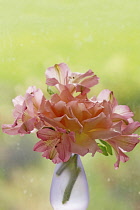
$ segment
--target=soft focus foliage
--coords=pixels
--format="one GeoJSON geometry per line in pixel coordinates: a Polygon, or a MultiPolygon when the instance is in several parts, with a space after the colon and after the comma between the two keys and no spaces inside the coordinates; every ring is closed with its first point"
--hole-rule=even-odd
{"type": "MultiPolygon", "coordinates": [[[[0,112],[1,124],[13,121],[11,113],[12,107],[11,99],[16,97],[16,95],[23,95],[28,86],[33,85],[41,88],[45,94],[46,90],[45,80],[42,76],[46,68],[56,63],[66,62],[73,71],[80,71],[84,73],[86,69],[91,68],[101,79],[99,86],[95,86],[93,91],[90,96],[96,95],[103,89],[108,89],[113,90],[120,104],[127,104],[135,114],[135,120],[140,120],[140,102],[139,91],[140,87],[139,82],[140,75],[139,66],[139,57],[140,45],[139,38],[140,30],[139,26],[140,10],[140,4],[138,0],[130,1],[115,1],[107,0],[106,2],[102,0],[96,1],[65,1],[31,0],[27,1],[7,0],[1,1],[0,38],[1,43],[0,56],[0,85],[1,107],[0,112]]],[[[0,181],[2,194],[0,200],[0,210],[46,209],[52,210],[48,201],[51,178],[53,171],[53,165],[34,152],[31,153],[33,145],[37,141],[33,134],[29,137],[28,135],[21,140],[19,136],[13,137],[1,133],[0,162],[2,167],[0,171],[0,181]]],[[[139,173],[140,169],[139,158],[139,144],[133,153],[129,154],[130,160],[116,171],[111,167],[115,160],[111,155],[106,162],[106,157],[99,155],[92,158],[90,156],[84,157],[83,161],[90,186],[90,205],[88,209],[92,210],[96,205],[96,209],[109,209],[118,210],[118,205],[120,210],[138,210],[140,207],[139,201],[140,197],[140,187],[139,173]]]]}

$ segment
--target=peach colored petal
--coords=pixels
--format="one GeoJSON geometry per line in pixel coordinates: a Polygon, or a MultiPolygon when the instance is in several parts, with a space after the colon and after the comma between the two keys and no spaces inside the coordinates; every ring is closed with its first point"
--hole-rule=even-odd
{"type": "Polygon", "coordinates": [[[127,124],[129,123],[127,118],[124,116],[116,113],[112,113],[111,118],[112,118],[114,122],[122,120],[127,124]]]}
{"type": "Polygon", "coordinates": [[[71,93],[70,93],[68,89],[66,89],[64,90],[60,93],[60,96],[61,100],[67,103],[70,101],[76,100],[75,99],[71,93]]]}
{"type": "Polygon", "coordinates": [[[133,112],[131,112],[129,107],[125,105],[118,105],[114,107],[113,112],[114,113],[116,113],[123,116],[124,117],[126,117],[126,119],[130,118],[134,116],[133,112]]]}
{"type": "Polygon", "coordinates": [[[69,118],[66,114],[64,115],[63,116],[59,118],[55,118],[55,120],[57,120],[61,122],[64,126],[65,128],[71,130],[71,131],[80,132],[82,128],[82,126],[78,120],[77,118],[69,118]]]}
{"type": "Polygon", "coordinates": [[[59,84],[58,80],[54,78],[47,78],[46,80],[46,84],[50,86],[57,86],[55,85],[59,84]]]}
{"type": "Polygon", "coordinates": [[[55,127],[65,128],[65,126],[60,122],[60,118],[54,118],[52,119],[43,115],[44,114],[39,114],[40,119],[43,121],[45,126],[50,126],[48,125],[55,127]]]}
{"type": "Polygon", "coordinates": [[[129,135],[136,131],[140,126],[140,122],[136,121],[134,122],[133,122],[127,125],[127,126],[122,132],[125,136],[125,134],[129,135]]]}
{"type": "Polygon", "coordinates": [[[118,105],[118,103],[115,97],[114,96],[113,91],[107,90],[109,89],[105,89],[101,91],[97,97],[98,98],[94,98],[93,96],[93,100],[96,100],[100,102],[103,102],[104,100],[109,102],[110,100],[110,102],[113,106],[113,107],[118,105]]]}
{"type": "Polygon", "coordinates": [[[55,78],[55,82],[58,82],[52,85],[54,85],[58,83],[60,83],[64,85],[68,84],[67,83],[68,77],[68,75],[70,71],[68,67],[65,63],[60,63],[62,64],[56,64],[52,67],[50,67],[46,70],[46,74],[45,72],[47,78],[46,82],[49,86],[52,82],[53,84],[52,80],[54,81],[55,78]]]}
{"type": "Polygon", "coordinates": [[[19,133],[24,134],[28,134],[32,131],[33,131],[35,127],[34,123],[35,125],[36,120],[35,116],[34,118],[32,118],[27,121],[23,123],[19,129],[19,133]]]}
{"type": "Polygon", "coordinates": [[[113,137],[120,135],[121,131],[120,128],[121,130],[121,122],[118,123],[109,128],[96,128],[88,132],[88,134],[90,137],[90,138],[94,139],[98,139],[107,140],[113,137]]]}
{"type": "Polygon", "coordinates": [[[89,151],[89,149],[85,147],[75,143],[72,143],[71,146],[72,153],[82,155],[80,156],[85,156],[89,151]]]}
{"type": "Polygon", "coordinates": [[[107,100],[105,101],[110,101],[111,97],[111,96],[113,93],[113,92],[107,89],[105,89],[101,91],[97,97],[97,100],[100,101],[107,100]]]}
{"type": "Polygon", "coordinates": [[[117,153],[116,154],[117,160],[115,164],[114,165],[115,169],[118,169],[119,167],[120,161],[123,162],[127,162],[129,159],[130,158],[126,155],[119,149],[117,153]]]}
{"type": "Polygon", "coordinates": [[[53,94],[51,97],[51,103],[56,103],[60,101],[61,99],[59,95],[57,94],[53,94]]]}
{"type": "Polygon", "coordinates": [[[55,164],[57,164],[63,161],[59,158],[58,153],[56,149],[57,148],[52,148],[54,149],[47,150],[41,155],[47,159],[53,160],[51,161],[55,164]]]}
{"type": "Polygon", "coordinates": [[[66,103],[64,101],[60,101],[56,103],[55,103],[53,107],[54,112],[57,117],[59,117],[63,116],[66,112],[66,103]]]}
{"type": "Polygon", "coordinates": [[[48,147],[45,141],[41,140],[35,144],[33,148],[33,151],[39,152],[43,152],[47,150],[48,147]]]}
{"type": "Polygon", "coordinates": [[[93,70],[89,70],[85,73],[77,73],[77,72],[75,73],[71,73],[71,76],[70,74],[72,82],[74,83],[78,83],[83,79],[86,77],[92,76],[95,74],[91,71],[93,70]]]}
{"type": "Polygon", "coordinates": [[[125,162],[129,160],[129,157],[123,153],[119,147],[118,147],[114,141],[110,140],[106,141],[112,146],[115,152],[117,160],[115,164],[114,165],[115,169],[118,169],[119,167],[120,161],[123,162],[125,162]]]}
{"type": "MultiPolygon", "coordinates": [[[[102,112],[104,112],[104,106],[101,104],[97,102],[95,103],[91,103],[91,106],[88,107],[88,111],[92,114],[92,116],[96,117],[97,116],[102,112]]],[[[85,104],[88,105],[88,103],[85,104]]]]}
{"type": "Polygon", "coordinates": [[[140,142],[138,139],[139,136],[137,134],[133,134],[131,135],[120,135],[115,137],[110,140],[113,141],[114,141],[117,146],[125,151],[129,152],[133,150],[136,145],[140,142]]]}
{"type": "Polygon", "coordinates": [[[63,138],[61,142],[61,144],[58,144],[56,149],[59,155],[58,154],[59,158],[63,161],[61,162],[65,162],[68,161],[71,155],[71,143],[69,138],[67,134],[66,134],[61,138],[63,138]]]}
{"type": "Polygon", "coordinates": [[[53,130],[53,127],[52,129],[50,128],[43,128],[37,132],[37,136],[38,138],[44,140],[42,141],[57,139],[59,136],[57,131],[53,130]]]}
{"type": "Polygon", "coordinates": [[[83,126],[83,130],[85,133],[88,132],[92,132],[96,130],[96,129],[100,129],[99,130],[103,128],[104,129],[111,127],[112,123],[110,119],[106,117],[104,113],[103,112],[101,113],[97,116],[96,117],[85,120],[82,122],[83,126]]]}
{"type": "Polygon", "coordinates": [[[91,152],[93,157],[94,155],[97,151],[100,152],[101,152],[101,151],[98,146],[96,142],[94,141],[96,140],[91,139],[87,134],[83,133],[79,134],[77,134],[75,138],[76,139],[74,143],[72,143],[71,149],[73,153],[79,154],[83,156],[89,152],[90,154],[91,152]]]}
{"type": "Polygon", "coordinates": [[[22,106],[24,102],[24,97],[20,95],[21,96],[18,96],[14,99],[12,101],[14,105],[14,106],[18,105],[22,106]]]}
{"type": "Polygon", "coordinates": [[[90,89],[80,84],[79,83],[76,87],[76,92],[81,92],[82,96],[83,95],[87,94],[90,90],[90,89]]]}
{"type": "Polygon", "coordinates": [[[98,84],[99,80],[99,78],[95,75],[93,76],[85,79],[81,82],[80,83],[81,85],[85,87],[90,88],[98,84]]]}
{"type": "Polygon", "coordinates": [[[2,127],[2,131],[7,134],[11,135],[15,135],[19,134],[19,129],[21,125],[17,125],[13,127],[13,124],[3,124],[2,127]]]}
{"type": "Polygon", "coordinates": [[[85,104],[80,102],[81,101],[72,101],[68,103],[68,105],[71,109],[73,114],[73,117],[75,117],[80,121],[78,122],[82,122],[84,120],[92,117],[92,114],[87,110],[89,109],[87,109],[85,104]]]}
{"type": "Polygon", "coordinates": [[[45,117],[47,117],[52,118],[52,119],[56,117],[56,115],[53,110],[53,106],[49,100],[43,100],[43,101],[40,107],[38,115],[45,117]]]}

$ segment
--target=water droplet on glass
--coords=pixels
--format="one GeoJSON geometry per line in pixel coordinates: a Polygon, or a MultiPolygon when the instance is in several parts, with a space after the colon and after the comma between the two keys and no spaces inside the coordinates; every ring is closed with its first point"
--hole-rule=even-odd
{"type": "Polygon", "coordinates": [[[34,178],[31,178],[30,181],[32,184],[34,182],[34,178]]]}
{"type": "Polygon", "coordinates": [[[110,182],[110,178],[108,178],[107,181],[110,182]]]}
{"type": "Polygon", "coordinates": [[[26,194],[27,194],[27,190],[24,190],[23,193],[26,194]]]}

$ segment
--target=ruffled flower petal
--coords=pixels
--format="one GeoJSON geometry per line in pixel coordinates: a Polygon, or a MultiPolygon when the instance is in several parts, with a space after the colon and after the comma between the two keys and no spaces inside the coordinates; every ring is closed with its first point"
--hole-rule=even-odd
{"type": "Polygon", "coordinates": [[[2,131],[7,134],[11,135],[15,135],[19,134],[19,129],[21,125],[17,125],[13,126],[13,124],[3,124],[2,127],[2,131]]]}
{"type": "Polygon", "coordinates": [[[121,115],[127,119],[128,119],[134,116],[133,112],[131,112],[129,107],[125,105],[118,105],[114,107],[113,112],[113,113],[117,113],[117,114],[121,115]]]}
{"type": "Polygon", "coordinates": [[[126,126],[128,127],[124,127],[126,128],[121,132],[125,135],[125,134],[129,135],[136,131],[140,126],[140,122],[136,121],[131,123],[130,123],[126,126]]]}
{"type": "Polygon", "coordinates": [[[52,161],[56,163],[60,162],[64,162],[68,161],[70,157],[72,152],[71,149],[71,143],[75,141],[74,134],[74,133],[61,128],[57,128],[55,131],[53,128],[43,128],[37,132],[37,137],[42,140],[41,141],[37,142],[34,147],[33,150],[38,152],[42,152],[43,153],[42,156],[52,160],[52,161]]]}
{"type": "Polygon", "coordinates": [[[99,78],[90,70],[85,73],[72,73],[69,68],[65,63],[59,63],[61,64],[55,64],[53,67],[49,67],[46,71],[46,84],[52,86],[56,86],[59,91],[61,92],[66,89],[73,93],[74,91],[79,92],[83,95],[87,94],[90,90],[89,88],[93,87],[94,85],[98,84],[99,78]]]}

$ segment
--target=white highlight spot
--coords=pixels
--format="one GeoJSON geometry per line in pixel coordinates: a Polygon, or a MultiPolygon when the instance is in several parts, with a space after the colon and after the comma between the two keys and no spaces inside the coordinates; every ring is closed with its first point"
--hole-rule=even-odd
{"type": "Polygon", "coordinates": [[[27,190],[24,190],[23,193],[26,194],[27,194],[27,190]]]}
{"type": "Polygon", "coordinates": [[[110,182],[110,178],[108,178],[107,181],[110,182]]]}

